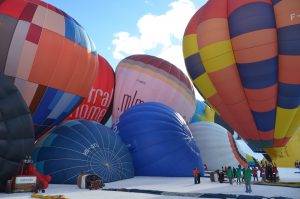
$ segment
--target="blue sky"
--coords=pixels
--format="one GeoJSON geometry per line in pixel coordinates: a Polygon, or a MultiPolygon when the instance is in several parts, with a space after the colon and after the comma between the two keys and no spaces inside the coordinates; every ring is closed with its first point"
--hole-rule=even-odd
{"type": "MultiPolygon", "coordinates": [[[[126,47],[131,45],[131,39],[141,39],[140,30],[137,25],[138,21],[145,15],[160,16],[164,15],[173,8],[169,6],[174,2],[178,4],[180,1],[190,5],[194,5],[195,9],[197,9],[203,4],[204,0],[199,0],[195,1],[189,0],[116,0],[109,1],[105,0],[78,0],[74,1],[66,0],[46,0],[46,1],[63,10],[78,21],[86,30],[93,40],[95,42],[98,52],[103,56],[115,67],[122,57],[135,53],[146,53],[158,56],[162,53],[162,49],[164,45],[163,42],[156,42],[153,47],[148,47],[141,49],[127,49],[126,47]],[[127,37],[116,37],[120,32],[127,33],[127,37]],[[122,56],[114,55],[116,48],[121,52],[122,56]],[[123,43],[127,46],[120,47],[119,43],[123,43]],[[114,39],[116,40],[116,44],[112,44],[114,39]]],[[[168,45],[169,46],[173,44],[180,46],[181,42],[180,38],[175,38],[169,33],[172,44],[168,45]]],[[[172,61],[172,56],[167,57],[161,56],[160,57],[167,59],[176,65],[176,61],[172,61]]],[[[173,13],[179,12],[180,8],[173,13]]],[[[184,27],[179,27],[184,31],[184,27]]],[[[135,40],[143,45],[139,40],[135,40]]],[[[172,54],[172,51],[166,54],[172,54]]],[[[188,12],[187,8],[184,12],[188,12]]],[[[183,65],[181,61],[179,65],[183,65]]],[[[190,18],[189,15],[186,19],[190,18]]],[[[177,48],[177,54],[179,53],[177,48]]],[[[174,55],[175,58],[178,55],[174,55]]],[[[191,15],[192,13],[187,14],[191,15]]]]}

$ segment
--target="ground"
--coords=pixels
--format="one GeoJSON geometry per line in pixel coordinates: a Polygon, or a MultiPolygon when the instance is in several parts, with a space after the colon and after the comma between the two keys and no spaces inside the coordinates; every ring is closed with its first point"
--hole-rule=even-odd
{"type": "MultiPolygon", "coordinates": [[[[128,199],[126,198],[135,199],[158,199],[163,198],[186,199],[198,197],[204,193],[214,194],[218,193],[239,195],[254,196],[273,197],[300,198],[300,188],[279,187],[275,186],[255,185],[252,186],[253,192],[250,194],[246,194],[244,185],[237,185],[235,184],[232,186],[227,183],[222,184],[210,182],[209,178],[201,178],[201,184],[195,185],[194,186],[192,178],[149,177],[135,177],[135,178],[109,183],[106,184],[105,189],[138,189],[133,192],[108,191],[102,190],[92,191],[79,189],[74,185],[51,185],[47,190],[46,194],[62,194],[71,199],[108,199],[106,198],[114,199],[128,199]],[[144,194],[145,192],[150,193],[150,190],[156,190],[150,194],[144,194]],[[183,197],[182,195],[191,196],[189,197],[183,197]],[[157,195],[158,190],[162,192],[157,195]],[[136,191],[140,192],[144,192],[144,193],[136,193],[136,191]]],[[[294,169],[280,169],[280,178],[286,182],[300,182],[300,174],[296,174],[294,169]]],[[[18,199],[25,198],[30,198],[30,194],[26,193],[21,193],[17,194],[0,194],[0,198],[18,199]]],[[[220,197],[213,197],[218,198],[220,197]]]]}

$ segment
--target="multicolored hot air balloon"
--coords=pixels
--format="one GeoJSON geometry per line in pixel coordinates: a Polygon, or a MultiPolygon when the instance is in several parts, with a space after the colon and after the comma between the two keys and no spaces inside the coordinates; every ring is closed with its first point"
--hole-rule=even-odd
{"type": "Polygon", "coordinates": [[[75,20],[65,13],[53,6],[42,1],[34,0],[2,0],[0,3],[0,72],[12,78],[16,86],[17,86],[30,109],[35,127],[35,133],[37,137],[67,117],[73,110],[89,93],[95,77],[98,65],[98,61],[96,51],[93,43],[85,31],[75,20]]]}
{"type": "Polygon", "coordinates": [[[266,151],[270,156],[274,162],[275,162],[278,167],[294,167],[296,161],[300,161],[300,128],[292,137],[289,141],[285,147],[277,147],[266,149],[266,151]]]}
{"type": "Polygon", "coordinates": [[[196,87],[202,95],[230,126],[234,128],[249,145],[253,149],[258,151],[263,148],[284,146],[300,125],[300,70],[299,66],[300,58],[300,1],[282,0],[210,0],[192,17],[186,29],[183,41],[183,49],[186,67],[196,87]]]}
{"type": "Polygon", "coordinates": [[[72,120],[61,124],[53,129],[51,131],[47,136],[43,136],[36,144],[32,156],[38,170],[52,177],[52,183],[59,184],[75,184],[79,174],[83,173],[90,174],[97,174],[105,182],[110,182],[134,177],[134,170],[131,156],[128,149],[119,136],[113,133],[112,129],[104,126],[94,121],[80,120],[72,120]]]}
{"type": "Polygon", "coordinates": [[[67,119],[69,120],[76,119],[83,119],[92,120],[100,123],[105,124],[111,115],[112,111],[112,102],[114,90],[115,81],[114,72],[112,68],[108,62],[102,56],[98,55],[99,66],[97,75],[91,90],[90,89],[89,95],[85,99],[73,112],[67,119]]]}
{"type": "Polygon", "coordinates": [[[174,65],[162,59],[153,56],[145,55],[132,55],[122,60],[118,65],[116,71],[116,85],[113,109],[113,122],[116,122],[122,113],[127,109],[133,106],[133,105],[145,102],[160,102],[172,108],[183,116],[184,119],[189,122],[195,110],[195,94],[191,82],[185,74],[174,65]]]}
{"type": "Polygon", "coordinates": [[[124,112],[121,116],[118,123],[114,127],[115,132],[117,132],[128,147],[132,155],[135,171],[135,175],[142,176],[166,176],[173,177],[192,176],[192,172],[193,168],[198,167],[203,175],[204,171],[199,149],[196,144],[189,129],[181,115],[169,107],[157,102],[148,102],[136,105],[124,112]]]}
{"type": "Polygon", "coordinates": [[[223,120],[218,114],[203,101],[196,100],[196,110],[190,122],[190,123],[194,123],[202,121],[213,122],[223,127],[233,134],[234,132],[234,130],[225,122],[223,120]]]}
{"type": "Polygon", "coordinates": [[[199,149],[200,149],[203,162],[208,166],[208,170],[217,170],[224,166],[232,166],[236,167],[240,165],[244,167],[248,164],[247,163],[243,156],[240,153],[237,147],[233,137],[231,133],[229,133],[225,128],[215,123],[203,121],[189,124],[189,129],[190,129],[199,149]]]}
{"type": "Polygon", "coordinates": [[[34,130],[31,116],[28,108],[25,102],[20,93],[16,87],[8,78],[1,74],[0,75],[0,124],[1,128],[0,133],[0,191],[4,190],[6,183],[8,179],[17,174],[20,162],[26,157],[30,155],[33,149],[34,145],[34,130]]]}

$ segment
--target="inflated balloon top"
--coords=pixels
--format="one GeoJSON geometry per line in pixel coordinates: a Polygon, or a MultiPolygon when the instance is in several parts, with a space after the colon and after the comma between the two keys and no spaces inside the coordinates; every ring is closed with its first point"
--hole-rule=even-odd
{"type": "Polygon", "coordinates": [[[186,29],[183,42],[183,49],[186,67],[194,84],[205,99],[220,113],[221,117],[241,135],[254,150],[276,146],[284,146],[300,125],[300,70],[299,66],[300,58],[300,0],[210,0],[192,17],[186,29]]]}
{"type": "Polygon", "coordinates": [[[0,3],[0,64],[0,72],[13,78],[14,84],[18,87],[31,111],[37,137],[42,133],[61,121],[80,103],[82,99],[88,95],[95,77],[98,65],[98,60],[94,45],[85,31],[75,20],[65,13],[53,6],[42,1],[34,0],[2,0],[0,3]]]}
{"type": "Polygon", "coordinates": [[[115,79],[114,72],[111,66],[106,59],[99,55],[98,56],[99,66],[96,78],[90,91],[88,96],[84,100],[72,113],[67,119],[69,120],[74,119],[84,119],[96,121],[100,123],[105,124],[111,115],[112,111],[112,102],[114,90],[115,83],[115,79]]]}
{"type": "Polygon", "coordinates": [[[148,55],[133,55],[124,59],[118,64],[116,72],[116,85],[113,112],[113,121],[116,122],[122,113],[127,109],[133,106],[133,105],[145,102],[160,102],[172,108],[182,115],[186,121],[190,120],[195,110],[195,97],[193,88],[191,83],[187,76],[182,71],[172,64],[160,58],[148,55]]]}
{"type": "Polygon", "coordinates": [[[192,176],[192,172],[193,168],[198,167],[203,175],[204,171],[199,149],[196,145],[195,141],[187,125],[181,115],[169,107],[163,104],[155,102],[147,102],[133,106],[122,114],[119,121],[115,126],[114,129],[128,147],[132,155],[135,171],[135,175],[142,176],[168,176],[173,177],[192,176]]]}

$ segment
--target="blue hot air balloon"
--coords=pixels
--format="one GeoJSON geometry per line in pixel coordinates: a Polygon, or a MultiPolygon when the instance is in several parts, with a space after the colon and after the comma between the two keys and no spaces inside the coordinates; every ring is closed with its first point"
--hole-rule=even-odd
{"type": "Polygon", "coordinates": [[[190,131],[181,115],[170,108],[160,103],[151,102],[139,104],[134,106],[122,114],[119,121],[114,128],[116,132],[120,135],[122,139],[127,145],[132,155],[135,171],[135,175],[142,176],[169,176],[173,177],[190,176],[192,175],[192,169],[198,167],[203,175],[204,171],[202,161],[200,156],[200,152],[190,131]]]}
{"type": "Polygon", "coordinates": [[[36,145],[33,154],[33,159],[38,169],[45,174],[52,176],[52,183],[61,184],[75,184],[77,177],[81,172],[100,175],[104,182],[110,182],[130,178],[134,176],[134,172],[131,155],[119,136],[113,133],[111,129],[93,121],[81,120],[71,120],[60,125],[55,128],[46,136],[41,139],[36,145]]]}

